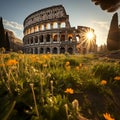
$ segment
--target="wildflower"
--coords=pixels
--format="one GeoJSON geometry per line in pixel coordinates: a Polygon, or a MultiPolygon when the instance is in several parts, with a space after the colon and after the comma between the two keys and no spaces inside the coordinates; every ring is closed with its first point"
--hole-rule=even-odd
{"type": "Polygon", "coordinates": [[[78,71],[81,69],[79,68],[81,67],[77,66],[74,68],[78,71]]]}
{"type": "Polygon", "coordinates": [[[65,66],[69,66],[70,64],[70,62],[68,60],[65,65],[65,66]]]}
{"type": "Polygon", "coordinates": [[[72,94],[74,93],[74,90],[71,88],[67,88],[65,91],[65,93],[72,94]]]}
{"type": "Polygon", "coordinates": [[[107,81],[105,80],[103,80],[99,83],[102,85],[106,85],[107,83],[107,81]]]}
{"type": "Polygon", "coordinates": [[[70,72],[71,66],[65,66],[65,68],[68,72],[69,70],[70,72]]]}
{"type": "Polygon", "coordinates": [[[47,66],[47,64],[43,64],[43,67],[46,68],[47,66]]]}
{"type": "Polygon", "coordinates": [[[12,60],[8,60],[6,64],[6,65],[11,66],[12,65],[16,65],[18,62],[17,61],[13,59],[14,60],[10,59],[12,60]]]}
{"type": "Polygon", "coordinates": [[[115,78],[114,76],[114,80],[120,80],[120,76],[116,76],[115,78]]]}
{"type": "Polygon", "coordinates": [[[114,117],[113,119],[109,113],[106,113],[104,114],[103,115],[106,120],[115,120],[114,117]]]}
{"type": "Polygon", "coordinates": [[[82,67],[83,65],[84,64],[80,63],[79,66],[82,67]]]}

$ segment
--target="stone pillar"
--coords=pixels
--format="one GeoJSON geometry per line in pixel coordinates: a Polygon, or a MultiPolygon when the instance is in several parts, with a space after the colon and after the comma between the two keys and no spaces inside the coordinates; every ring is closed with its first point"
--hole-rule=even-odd
{"type": "Polygon", "coordinates": [[[58,52],[56,53],[59,54],[60,54],[60,47],[57,47],[58,52]]]}
{"type": "Polygon", "coordinates": [[[58,23],[58,29],[60,29],[60,27],[61,23],[59,21],[58,23]]]}
{"type": "Polygon", "coordinates": [[[53,29],[53,23],[50,23],[50,29],[53,29]]]}
{"type": "Polygon", "coordinates": [[[68,41],[68,33],[69,32],[65,31],[65,41],[68,41]]]}
{"type": "Polygon", "coordinates": [[[31,54],[35,54],[35,48],[33,48],[33,53],[31,54]]]}
{"type": "Polygon", "coordinates": [[[38,46],[38,54],[40,54],[40,48],[38,46]]]}

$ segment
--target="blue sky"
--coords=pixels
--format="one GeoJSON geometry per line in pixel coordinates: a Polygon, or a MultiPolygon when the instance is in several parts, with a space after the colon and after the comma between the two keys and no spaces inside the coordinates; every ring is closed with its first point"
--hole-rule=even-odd
{"type": "MultiPolygon", "coordinates": [[[[110,24],[110,22],[114,13],[109,13],[105,11],[101,10],[102,9],[98,6],[95,6],[94,3],[91,2],[91,0],[0,0],[0,15],[3,19],[4,23],[4,27],[13,31],[16,36],[21,39],[23,38],[23,22],[26,17],[30,14],[34,12],[43,8],[50,7],[50,6],[62,4],[65,8],[66,11],[69,16],[70,23],[72,27],[82,26],[86,26],[94,28],[97,38],[97,44],[100,45],[106,43],[107,36],[110,24]]],[[[117,11],[120,16],[120,9],[117,11]]]]}

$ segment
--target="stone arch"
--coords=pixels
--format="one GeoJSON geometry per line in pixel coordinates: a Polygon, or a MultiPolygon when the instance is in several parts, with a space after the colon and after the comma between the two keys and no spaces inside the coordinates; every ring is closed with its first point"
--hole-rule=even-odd
{"type": "Polygon", "coordinates": [[[33,48],[30,48],[30,53],[33,54],[33,48]]]}
{"type": "Polygon", "coordinates": [[[65,34],[61,34],[61,38],[60,39],[61,41],[65,41],[65,34]]]}
{"type": "Polygon", "coordinates": [[[71,47],[70,46],[67,50],[68,53],[72,54],[73,52],[73,48],[71,47]]]}
{"type": "Polygon", "coordinates": [[[66,23],[65,22],[61,22],[61,23],[60,27],[63,28],[67,27],[66,26],[66,23]]]}
{"type": "Polygon", "coordinates": [[[47,34],[46,37],[46,42],[50,42],[50,34],[47,34]]]}
{"type": "Polygon", "coordinates": [[[40,42],[41,44],[43,41],[43,35],[41,35],[39,36],[40,42]]]}
{"type": "Polygon", "coordinates": [[[65,53],[65,48],[64,47],[60,47],[60,53],[63,54],[65,53]]]}
{"type": "Polygon", "coordinates": [[[56,22],[53,23],[53,28],[58,28],[58,23],[56,22]]]}
{"type": "Polygon", "coordinates": [[[72,34],[68,34],[68,41],[73,41],[73,35],[72,34]]]}
{"type": "Polygon", "coordinates": [[[38,43],[38,36],[35,36],[35,43],[38,43]]]}
{"type": "Polygon", "coordinates": [[[46,53],[50,53],[50,48],[48,46],[46,49],[46,53]]]}
{"type": "Polygon", "coordinates": [[[50,23],[47,23],[46,25],[46,29],[51,29],[50,23]]]}
{"type": "Polygon", "coordinates": [[[80,42],[80,36],[78,35],[76,35],[76,41],[79,42],[80,42]]]}
{"type": "Polygon", "coordinates": [[[58,51],[57,47],[54,47],[52,51],[53,54],[57,54],[58,52],[58,51]]]}
{"type": "Polygon", "coordinates": [[[32,36],[30,42],[31,40],[31,44],[33,44],[33,38],[32,36]]]}
{"type": "Polygon", "coordinates": [[[34,29],[35,29],[35,33],[36,32],[40,29],[39,28],[37,24],[34,29]]]}
{"type": "Polygon", "coordinates": [[[38,54],[38,48],[36,46],[34,49],[34,53],[37,54],[38,54]]]}
{"type": "Polygon", "coordinates": [[[57,33],[56,35],[55,33],[53,36],[53,41],[56,42],[58,37],[57,33]]]}
{"type": "Polygon", "coordinates": [[[34,33],[34,27],[31,27],[31,33],[34,33]]]}
{"type": "Polygon", "coordinates": [[[43,30],[45,30],[45,28],[43,24],[41,26],[40,24],[40,28],[41,32],[43,30]]]}
{"type": "Polygon", "coordinates": [[[44,53],[44,49],[42,48],[40,48],[40,52],[39,50],[40,54],[44,53]]]}

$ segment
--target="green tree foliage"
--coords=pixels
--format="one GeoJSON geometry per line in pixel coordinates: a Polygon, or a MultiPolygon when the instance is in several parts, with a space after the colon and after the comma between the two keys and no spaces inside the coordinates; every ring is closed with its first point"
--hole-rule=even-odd
{"type": "Polygon", "coordinates": [[[120,35],[118,23],[118,13],[115,13],[112,18],[109,31],[107,41],[107,46],[108,50],[112,51],[110,50],[116,50],[120,49],[120,35]]]}

